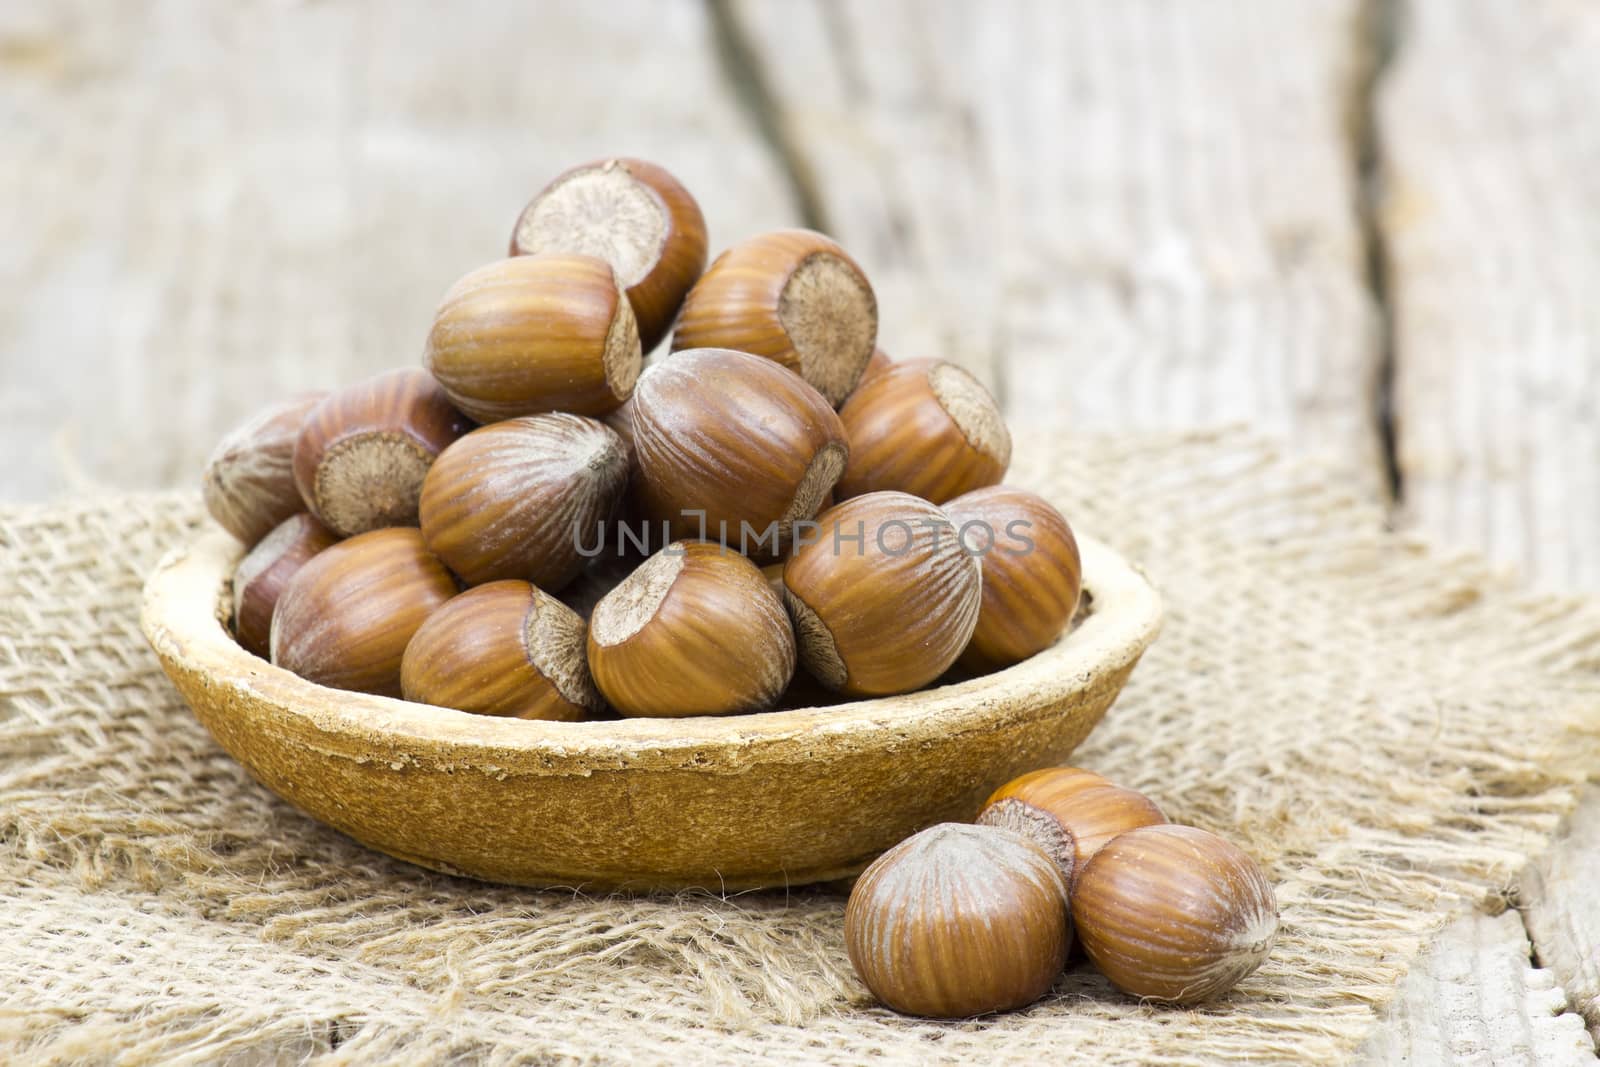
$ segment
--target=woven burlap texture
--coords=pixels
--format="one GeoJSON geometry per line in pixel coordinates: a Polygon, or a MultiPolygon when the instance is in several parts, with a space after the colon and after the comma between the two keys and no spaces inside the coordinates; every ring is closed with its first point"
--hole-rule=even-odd
{"type": "Polygon", "coordinates": [[[122,496],[0,512],[0,853],[0,1060],[34,1063],[437,1062],[867,1061],[1204,1062],[1243,1057],[1328,1062],[1356,1048],[1427,936],[1459,908],[1491,907],[1572,803],[1572,786],[1600,753],[1600,613],[1592,604],[1521,598],[1472,560],[1448,559],[1383,532],[1382,517],[1327,470],[1284,459],[1272,445],[1236,432],[1113,439],[1037,436],[1024,441],[1013,481],[1047,491],[1076,523],[1141,562],[1165,594],[1170,616],[1164,633],[1077,761],[1151,793],[1173,818],[1224,832],[1262,860],[1278,887],[1284,930],[1271,960],[1228,999],[1201,1010],[1169,1010],[1124,999],[1081,964],[1031,1010],[959,1024],[904,1019],[874,1006],[845,960],[838,889],[661,898],[596,897],[498,887],[431,874],[366,850],[290,809],[255,783],[214,744],[168,686],[137,628],[142,576],[203,521],[193,495],[122,496]]]}

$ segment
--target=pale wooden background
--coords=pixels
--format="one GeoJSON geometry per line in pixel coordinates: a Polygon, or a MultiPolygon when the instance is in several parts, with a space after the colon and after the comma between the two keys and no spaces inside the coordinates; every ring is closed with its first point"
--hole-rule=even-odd
{"type": "MultiPolygon", "coordinates": [[[[945,355],[981,373],[1017,422],[1106,429],[1248,422],[1348,466],[1408,531],[1491,556],[1549,591],[1600,591],[1600,3],[1571,0],[1041,0],[1037,2],[761,0],[412,4],[10,0],[0,11],[0,500],[34,500],[105,485],[189,484],[215,437],[264,399],[416,360],[433,305],[453,277],[500,252],[523,199],[564,165],[605,153],[640,154],[668,165],[702,200],[716,248],[760,230],[799,222],[831,231],[865,264],[881,295],[884,346],[899,356],[945,355]]],[[[1600,1033],[1600,799],[1591,798],[1563,845],[1526,875],[1505,915],[1463,921],[1448,929],[1366,1052],[1372,1062],[1566,1063],[1593,1059],[1581,1016],[1600,1033]]]]}

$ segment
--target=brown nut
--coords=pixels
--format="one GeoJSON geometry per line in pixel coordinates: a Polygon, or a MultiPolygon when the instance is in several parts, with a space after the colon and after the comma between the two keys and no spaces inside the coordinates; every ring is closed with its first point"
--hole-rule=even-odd
{"type": "Polygon", "coordinates": [[[812,518],[849,458],[840,421],[826,401],[802,380],[771,361],[740,352],[708,349],[682,352],[656,366],[641,379],[633,403],[633,431],[641,504],[652,522],[669,524],[675,538],[706,537],[751,552],[774,549],[773,536],[786,543],[795,523],[812,518]],[[703,533],[698,516],[684,512],[704,512],[703,533]]]}
{"type": "Polygon", "coordinates": [[[718,545],[698,541],[673,543],[647,560],[595,606],[588,635],[588,661],[598,689],[616,710],[629,716],[665,716],[710,715],[764,711],[775,705],[794,673],[796,653],[791,623],[780,601],[752,561],[718,545]]]}
{"type": "Polygon", "coordinates": [[[860,383],[892,366],[894,362],[882,349],[875,347],[871,357],[865,367],[857,384],[858,389],[860,383]]]}
{"type": "Polygon", "coordinates": [[[1060,864],[1069,885],[1074,885],[1087,863],[1104,845],[1122,833],[1143,826],[1167,822],[1156,803],[1137,791],[1121,788],[1072,768],[1052,768],[1015,778],[993,794],[977,817],[977,823],[1014,831],[1029,838],[1060,864]]]}
{"type": "Polygon", "coordinates": [[[459,409],[483,423],[555,410],[595,416],[613,410],[630,395],[641,366],[641,350],[634,314],[609,264],[590,255],[548,253],[503,259],[474,270],[453,284],[437,310],[423,360],[459,409]]]}
{"type": "Polygon", "coordinates": [[[1191,1004],[1224,994],[1257,969],[1277,939],[1278,911],[1272,887],[1258,865],[1240,849],[1212,833],[1186,826],[1153,825],[1124,832],[1102,847],[1082,870],[1073,889],[1072,908],[1079,935],[1088,958],[1116,987],[1134,996],[1191,1004]]]}
{"type": "Polygon", "coordinates": [[[850,461],[837,486],[841,499],[879,490],[898,490],[938,503],[1000,481],[1008,468],[1012,447],[1010,435],[995,400],[977,379],[955,364],[937,360],[900,361],[862,383],[839,410],[851,448],[850,461]]]}
{"type": "Polygon", "coordinates": [[[1072,939],[1066,887],[1056,866],[1027,840],[1004,830],[945,822],[922,831],[880,856],[862,875],[851,892],[845,914],[846,947],[855,970],[878,999],[899,1012],[939,1018],[961,1018],[1026,1006],[1046,993],[1063,970],[1072,939]]]}
{"type": "Polygon", "coordinates": [[[419,510],[422,533],[428,548],[469,585],[510,578],[527,580],[553,593],[578,575],[584,564],[583,553],[601,536],[600,524],[610,518],[627,483],[627,458],[623,444],[614,432],[592,418],[551,412],[494,423],[466,435],[439,456],[423,485],[419,510]]]}
{"type": "Polygon", "coordinates": [[[795,622],[801,661],[818,680],[833,689],[860,696],[885,695],[912,691],[934,680],[956,661],[975,627],[981,598],[981,572],[978,560],[961,549],[942,509],[905,493],[874,493],[843,502],[817,518],[816,540],[797,548],[784,567],[785,601],[795,622]]]}
{"type": "Polygon", "coordinates": [[[778,362],[802,377],[835,407],[851,392],[873,352],[878,318],[876,299],[863,271],[835,242],[820,234],[805,230],[783,230],[756,236],[723,252],[687,294],[672,342],[673,351],[721,347],[747,352],[778,362]]]}
{"type": "Polygon", "coordinates": [[[306,415],[324,396],[319,392],[269,406],[223,437],[209,459],[201,479],[204,504],[218,523],[246,545],[254,546],[277,525],[305,508],[293,477],[293,457],[296,439],[306,415]]]}
{"type": "Polygon", "coordinates": [[[252,548],[236,566],[232,581],[232,596],[235,633],[240,645],[257,656],[265,658],[269,655],[271,621],[279,597],[304,564],[324,549],[337,542],[337,538],[308,513],[303,512],[283,521],[252,548]]]}
{"type": "Polygon", "coordinates": [[[548,252],[581,253],[599,258],[611,264],[634,312],[642,350],[649,353],[664,338],[684,298],[705,267],[708,247],[705,223],[701,210],[689,192],[664,168],[640,159],[612,158],[581,165],[559,176],[534,197],[518,218],[511,240],[511,256],[548,252]]]}
{"type": "Polygon", "coordinates": [[[439,453],[472,427],[450,403],[442,390],[424,370],[406,369],[385,373],[330,393],[308,413],[297,438],[293,457],[294,478],[306,508],[335,534],[345,537],[383,527],[416,525],[418,500],[425,475],[439,453]]]}
{"type": "Polygon", "coordinates": [[[457,593],[455,581],[442,563],[426,550],[418,529],[392,526],[356,536],[325,549],[302,567],[278,600],[271,628],[271,662],[313,682],[329,687],[401,697],[400,670],[404,649],[426,617],[457,593]]]}
{"type": "Polygon", "coordinates": [[[585,661],[585,623],[576,613],[547,593],[524,581],[495,581],[460,593],[428,616],[407,645],[401,664],[401,686],[404,699],[484,715],[575,722],[601,707],[585,661]]]}
{"type": "Polygon", "coordinates": [[[963,494],[944,505],[964,546],[983,560],[983,602],[973,639],[959,661],[969,670],[980,673],[1016,664],[1053,644],[1071,624],[1081,594],[1081,560],[1075,537],[1064,516],[1038,494],[1006,486],[994,486],[963,494]]]}

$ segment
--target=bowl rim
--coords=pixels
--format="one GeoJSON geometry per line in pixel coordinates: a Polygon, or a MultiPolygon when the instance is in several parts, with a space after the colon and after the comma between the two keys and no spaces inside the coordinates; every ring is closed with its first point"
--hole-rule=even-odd
{"type": "Polygon", "coordinates": [[[239,647],[225,626],[227,583],[246,546],[214,526],[190,543],[171,549],[146,580],[140,626],[170,671],[174,663],[200,676],[207,688],[224,690],[228,707],[270,705],[299,736],[314,739],[314,748],[327,756],[480,771],[506,775],[557,775],[636,767],[737,772],[754,763],[788,762],[851,751],[881,751],[887,743],[906,746],[1046,715],[1074,694],[1119,682],[1157,635],[1163,618],[1160,597],[1144,574],[1104,544],[1090,537],[1078,536],[1089,611],[1059,642],[1019,664],[988,674],[908,694],[743,715],[558,722],[494,717],[316,685],[239,647]]]}

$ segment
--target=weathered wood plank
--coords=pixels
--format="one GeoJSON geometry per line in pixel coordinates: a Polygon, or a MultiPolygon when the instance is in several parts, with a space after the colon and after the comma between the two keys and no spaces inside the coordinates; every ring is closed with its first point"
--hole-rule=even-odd
{"type": "Polygon", "coordinates": [[[1381,484],[1373,403],[1379,361],[1358,217],[1354,149],[1346,136],[1347,112],[1359,85],[1358,2],[1341,0],[1289,5],[1264,0],[1225,5],[1069,2],[971,3],[856,0],[835,4],[746,0],[733,6],[779,100],[779,118],[806,164],[828,226],[868,267],[881,294],[883,346],[900,357],[936,355],[959,360],[989,377],[1015,420],[1090,427],[1168,427],[1247,419],[1355,464],[1381,484]]]}
{"type": "MultiPolygon", "coordinates": [[[[1379,229],[1386,249],[1396,354],[1394,403],[1405,520],[1440,541],[1479,549],[1550,589],[1600,591],[1600,300],[1600,190],[1591,177],[1600,167],[1600,8],[1552,0],[1416,0],[1404,7],[1400,49],[1381,93],[1378,125],[1384,194],[1379,229]]],[[[1600,847],[1600,805],[1592,797],[1574,817],[1569,833],[1530,871],[1521,905],[1536,957],[1560,978],[1573,1005],[1600,1035],[1600,907],[1594,851],[1600,847]]]]}
{"type": "MultiPolygon", "coordinates": [[[[1357,4],[1182,6],[1039,4],[974,5],[886,3],[800,4],[745,0],[734,9],[770,80],[785,138],[799,158],[824,222],[868,264],[881,294],[884,347],[900,355],[939,355],[965,362],[994,382],[1013,418],[1090,426],[1175,426],[1242,417],[1362,466],[1382,484],[1374,415],[1381,355],[1365,286],[1353,109],[1362,105],[1360,79],[1375,47],[1357,4]]],[[[1515,916],[1493,922],[1474,915],[1451,926],[1376,1038],[1373,1053],[1423,1062],[1447,1049],[1424,1025],[1477,1012],[1457,1047],[1566,1063],[1575,1016],[1547,1020],[1550,974],[1528,969],[1526,939],[1515,916]],[[1482,957],[1502,965],[1479,975],[1460,964],[1482,957]]]]}
{"type": "Polygon", "coordinates": [[[1518,913],[1510,911],[1494,918],[1477,914],[1449,926],[1415,965],[1358,1060],[1367,1066],[1453,1064],[1465,1067],[1550,1067],[1594,1063],[1594,1047],[1579,1017],[1566,1011],[1567,999],[1553,973],[1530,966],[1528,940],[1518,913]]]}
{"type": "Polygon", "coordinates": [[[623,152],[659,159],[701,197],[716,243],[795,219],[790,187],[725,86],[705,8],[697,1],[525,5],[481,0],[451,6],[448,17],[426,4],[52,3],[0,4],[0,124],[6,145],[0,183],[0,454],[7,456],[0,492],[13,499],[59,492],[72,475],[124,484],[190,484],[218,434],[264,399],[417,360],[433,305],[457,274],[501,254],[522,202],[559,169],[599,154],[623,152]]]}
{"type": "Polygon", "coordinates": [[[1600,908],[1596,904],[1596,887],[1600,887],[1600,787],[1590,785],[1561,838],[1551,850],[1534,862],[1520,880],[1519,899],[1540,963],[1551,970],[1563,984],[1573,1008],[1583,1015],[1595,1040],[1600,1043],[1600,908]]]}
{"type": "Polygon", "coordinates": [[[1381,219],[1393,299],[1398,450],[1407,517],[1415,527],[1442,540],[1483,550],[1550,588],[1600,590],[1600,265],[1600,114],[1600,7],[1557,0],[1418,0],[1405,6],[1401,49],[1380,97],[1384,206],[1381,219]]]}

